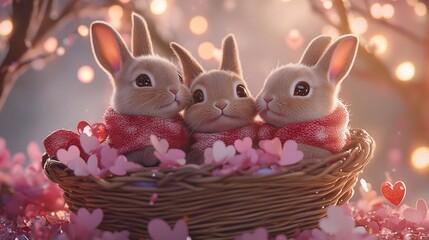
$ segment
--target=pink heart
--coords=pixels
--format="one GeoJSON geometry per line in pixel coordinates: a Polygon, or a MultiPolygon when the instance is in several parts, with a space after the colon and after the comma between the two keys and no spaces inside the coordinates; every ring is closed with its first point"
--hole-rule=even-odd
{"type": "Polygon", "coordinates": [[[268,153],[278,156],[281,154],[282,148],[281,142],[279,138],[277,137],[271,140],[266,140],[260,141],[260,147],[268,153]]]}
{"type": "Polygon", "coordinates": [[[157,136],[153,135],[151,135],[150,138],[152,144],[156,151],[157,151],[162,154],[166,154],[169,147],[168,141],[164,139],[160,139],[160,141],[157,136]]]}
{"type": "Polygon", "coordinates": [[[252,147],[252,139],[250,137],[246,137],[242,140],[239,139],[235,140],[234,145],[236,149],[239,153],[243,153],[249,151],[252,147]]]}
{"type": "Polygon", "coordinates": [[[103,218],[103,212],[100,208],[96,209],[91,213],[85,208],[79,208],[77,214],[72,213],[70,217],[71,223],[83,226],[88,230],[91,231],[96,229],[101,222],[103,218]]]}
{"type": "Polygon", "coordinates": [[[150,237],[154,240],[163,240],[167,239],[172,240],[186,240],[188,236],[188,227],[186,223],[183,219],[178,220],[175,225],[173,229],[171,229],[169,225],[164,220],[160,219],[154,219],[149,222],[148,226],[148,230],[150,237]]]}
{"type": "Polygon", "coordinates": [[[293,140],[289,140],[284,143],[283,148],[282,154],[279,163],[281,166],[285,166],[294,164],[302,160],[304,156],[303,152],[297,149],[298,148],[298,144],[294,141],[293,140]]]}
{"type": "Polygon", "coordinates": [[[80,158],[80,153],[79,148],[73,145],[69,147],[68,150],[63,149],[59,149],[56,154],[58,158],[59,161],[66,165],[72,160],[78,158],[80,158]]]}
{"type": "Polygon", "coordinates": [[[242,234],[240,238],[236,238],[236,239],[247,240],[268,240],[268,233],[266,229],[264,228],[257,228],[254,232],[246,233],[242,234]]]}
{"type": "Polygon", "coordinates": [[[427,205],[424,199],[420,198],[419,198],[416,203],[416,208],[408,208],[404,210],[403,214],[405,219],[410,222],[415,223],[420,223],[426,219],[427,213],[427,205]]]}
{"type": "Polygon", "coordinates": [[[236,151],[234,147],[235,146],[230,145],[226,146],[224,142],[219,140],[217,140],[213,145],[213,157],[216,163],[217,162],[221,162],[226,159],[235,155],[236,151]]]}
{"type": "Polygon", "coordinates": [[[82,147],[82,148],[87,154],[91,154],[95,153],[98,149],[100,145],[99,141],[98,140],[95,136],[89,136],[85,134],[81,134],[80,137],[80,143],[82,147]]]}

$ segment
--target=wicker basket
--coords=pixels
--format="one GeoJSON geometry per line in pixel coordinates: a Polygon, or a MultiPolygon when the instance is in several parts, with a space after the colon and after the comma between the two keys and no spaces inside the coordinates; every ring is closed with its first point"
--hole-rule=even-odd
{"type": "Polygon", "coordinates": [[[217,177],[210,174],[211,167],[207,166],[201,169],[187,167],[166,171],[154,171],[148,168],[137,171],[122,177],[109,177],[105,179],[96,179],[92,177],[77,177],[64,165],[58,161],[44,156],[43,163],[45,172],[51,181],[58,183],[65,192],[64,197],[72,212],[83,206],[89,209],[102,208],[105,216],[100,228],[111,231],[128,229],[133,239],[148,237],[147,224],[151,219],[161,218],[173,225],[177,220],[184,218],[187,222],[191,239],[230,239],[246,231],[251,231],[258,227],[265,227],[272,236],[284,232],[290,237],[296,229],[308,229],[317,227],[320,219],[326,216],[326,208],[330,205],[341,205],[353,196],[353,189],[359,174],[371,159],[375,145],[374,141],[365,131],[356,129],[351,131],[352,141],[345,147],[343,152],[325,159],[306,159],[295,165],[289,166],[278,172],[268,175],[235,175],[227,177],[217,177]],[[157,202],[150,204],[150,198],[155,192],[158,196],[157,202]]]}

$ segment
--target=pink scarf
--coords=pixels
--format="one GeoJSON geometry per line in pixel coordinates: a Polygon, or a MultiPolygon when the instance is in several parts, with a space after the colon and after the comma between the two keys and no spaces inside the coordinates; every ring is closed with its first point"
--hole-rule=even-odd
{"type": "Polygon", "coordinates": [[[334,153],[340,152],[345,145],[350,139],[348,123],[349,123],[349,114],[344,105],[340,103],[339,107],[331,114],[323,118],[309,122],[304,122],[285,126],[281,128],[276,128],[266,124],[260,127],[258,135],[260,140],[270,140],[276,137],[280,139],[282,143],[288,140],[293,140],[299,143],[324,148],[334,153]]]}
{"type": "Polygon", "coordinates": [[[188,133],[183,120],[180,115],[170,119],[150,116],[145,116],[123,115],[116,113],[112,108],[108,108],[104,115],[104,120],[107,128],[108,138],[108,143],[113,147],[117,149],[119,154],[122,154],[143,148],[151,145],[150,138],[151,134],[155,135],[160,138],[168,140],[169,148],[176,148],[186,150],[188,146],[188,133]]]}
{"type": "Polygon", "coordinates": [[[214,142],[217,140],[221,140],[227,145],[233,145],[235,140],[239,139],[243,139],[246,137],[250,137],[255,144],[257,138],[259,125],[261,125],[257,123],[253,123],[243,127],[227,131],[214,133],[209,133],[195,132],[191,135],[192,141],[191,150],[195,150],[204,151],[207,147],[212,147],[214,142]]]}

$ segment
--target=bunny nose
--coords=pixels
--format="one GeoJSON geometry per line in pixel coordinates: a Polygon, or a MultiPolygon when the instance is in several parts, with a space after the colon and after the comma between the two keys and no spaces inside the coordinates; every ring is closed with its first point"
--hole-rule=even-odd
{"type": "Polygon", "coordinates": [[[225,102],[221,103],[217,103],[214,105],[218,108],[222,110],[227,106],[227,103],[223,103],[225,102]]]}
{"type": "Polygon", "coordinates": [[[170,89],[168,90],[174,94],[177,94],[179,90],[177,89],[170,89]]]}
{"type": "Polygon", "coordinates": [[[267,97],[263,97],[264,101],[267,103],[271,102],[273,99],[274,98],[267,97]]]}

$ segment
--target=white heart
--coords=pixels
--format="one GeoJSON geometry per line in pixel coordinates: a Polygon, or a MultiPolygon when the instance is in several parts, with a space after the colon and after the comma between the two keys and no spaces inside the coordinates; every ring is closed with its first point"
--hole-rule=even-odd
{"type": "Polygon", "coordinates": [[[217,162],[221,162],[229,157],[231,157],[235,155],[236,151],[233,145],[226,146],[224,142],[220,140],[217,140],[213,145],[213,157],[216,163],[217,162]]]}

